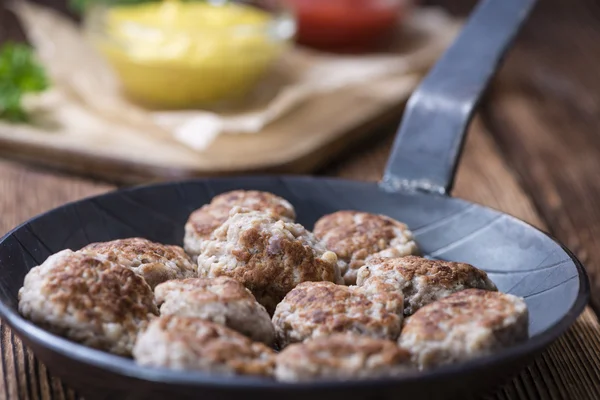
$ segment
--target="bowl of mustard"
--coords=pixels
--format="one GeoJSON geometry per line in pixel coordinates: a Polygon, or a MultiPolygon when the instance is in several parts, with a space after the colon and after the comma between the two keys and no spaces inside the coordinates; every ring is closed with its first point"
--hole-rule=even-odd
{"type": "Polygon", "coordinates": [[[218,105],[241,99],[254,87],[290,44],[296,30],[294,15],[275,1],[193,1],[165,0],[128,4],[118,4],[95,6],[87,10],[84,22],[85,32],[94,45],[105,57],[119,78],[125,95],[137,103],[150,108],[161,109],[177,109],[218,105]]]}

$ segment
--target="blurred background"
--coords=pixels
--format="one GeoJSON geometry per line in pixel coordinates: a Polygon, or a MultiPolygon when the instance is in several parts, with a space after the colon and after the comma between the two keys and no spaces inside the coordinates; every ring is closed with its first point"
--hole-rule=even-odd
{"type": "MultiPolygon", "coordinates": [[[[476,0],[374,0],[200,1],[0,0],[0,234],[41,212],[68,202],[128,185],[193,177],[265,173],[315,174],[367,181],[380,180],[406,100],[429,68],[451,42],[476,0]]],[[[574,252],[585,265],[592,281],[592,309],[600,311],[600,178],[600,69],[600,3],[596,0],[540,0],[482,104],[471,126],[453,195],[508,212],[550,233],[574,252]]],[[[503,399],[562,398],[597,399],[599,322],[589,308],[569,333],[493,398],[503,399]]],[[[73,392],[46,371],[0,321],[2,335],[0,392],[15,399],[38,392],[40,398],[75,398],[73,392]]]]}
{"type": "MultiPolygon", "coordinates": [[[[80,116],[80,122],[65,123],[64,142],[57,143],[57,137],[42,134],[50,130],[60,131],[60,117],[73,122],[75,111],[61,117],[52,114],[53,98],[40,100],[30,107],[41,111],[31,116],[36,132],[22,133],[17,144],[13,127],[0,127],[1,154],[121,183],[201,175],[264,171],[300,173],[323,171],[349,159],[345,151],[378,147],[385,149],[400,117],[403,104],[416,82],[407,78],[418,78],[442,51],[432,43],[455,34],[453,24],[465,16],[477,1],[461,0],[332,0],[246,1],[237,5],[261,12],[254,15],[226,15],[218,22],[205,17],[197,2],[123,0],[114,4],[91,0],[39,0],[32,2],[58,11],[74,20],[86,20],[80,31],[81,37],[114,74],[122,98],[115,101],[110,80],[94,69],[95,59],[74,57],[68,41],[60,42],[60,32],[52,31],[49,39],[36,40],[45,50],[41,61],[51,93],[53,87],[76,92],[84,108],[96,111],[91,115],[80,116]],[[380,55],[386,52],[415,65],[399,67],[397,89],[382,90],[398,65],[380,55]],[[438,6],[447,13],[436,32],[431,18],[425,23],[419,10],[438,6]],[[234,27],[245,25],[252,28],[232,39],[234,27]],[[150,118],[147,110],[154,110],[152,127],[139,124],[150,118]],[[289,95],[280,102],[270,103],[281,91],[289,95]],[[132,140],[112,141],[111,131],[132,140]],[[351,96],[342,90],[351,86],[360,93],[351,96]],[[115,119],[126,119],[124,125],[104,124],[115,119]],[[427,57],[417,58],[420,47],[429,50],[427,57]],[[209,110],[195,114],[176,111],[192,109],[209,110]],[[425,38],[415,38],[414,30],[426,31],[425,38]],[[301,49],[319,49],[322,53],[303,53],[301,49]],[[176,16],[177,12],[189,14],[187,21],[176,16]],[[225,135],[223,133],[261,133],[254,135],[225,135]],[[144,151],[123,151],[123,147],[140,148],[144,151]],[[337,71],[347,71],[336,83],[337,71]],[[53,55],[52,45],[63,51],[53,55]],[[60,162],[69,153],[70,163],[60,162]],[[108,167],[100,159],[110,159],[108,167]],[[108,12],[119,7],[121,12],[108,12]]],[[[493,108],[486,103],[481,113],[486,125],[509,159],[548,162],[560,156],[572,161],[571,155],[591,151],[588,144],[596,142],[600,84],[593,59],[598,52],[598,4],[592,0],[542,0],[526,26],[492,90],[493,108]],[[563,150],[560,155],[543,153],[549,142],[518,145],[534,132],[557,132],[552,138],[563,150]]],[[[25,0],[2,0],[0,10],[0,41],[27,42],[27,32],[31,39],[39,14],[27,23],[12,10],[25,0]]],[[[576,173],[589,175],[597,161],[589,156],[588,164],[576,173]]],[[[525,165],[519,173],[523,179],[534,180],[525,165]]]]}
{"type": "MultiPolygon", "coordinates": [[[[311,0],[228,2],[200,2],[120,0],[117,4],[92,1],[38,0],[0,1],[0,42],[4,43],[0,72],[0,93],[5,109],[0,125],[0,154],[9,171],[47,171],[53,183],[57,176],[88,181],[91,188],[189,177],[267,172],[326,174],[361,180],[379,180],[406,99],[422,75],[448,43],[476,1],[462,0],[311,0]],[[15,57],[14,43],[34,43],[39,49],[20,48],[15,57]],[[17,105],[12,119],[5,110],[10,104],[17,105]],[[84,20],[83,24],[73,28],[67,23],[84,20]]],[[[482,105],[471,130],[456,189],[458,195],[505,209],[551,232],[588,263],[594,284],[600,287],[600,275],[594,272],[600,261],[593,249],[600,247],[599,179],[600,163],[600,81],[596,58],[600,57],[600,4],[594,0],[541,0],[526,25],[482,105]],[[511,211],[516,199],[499,176],[489,153],[493,153],[527,198],[525,211],[511,211]]],[[[15,191],[12,172],[0,172],[0,193],[15,191]]],[[[7,218],[5,230],[22,217],[7,218]]],[[[33,207],[43,210],[56,202],[33,207]]]]}

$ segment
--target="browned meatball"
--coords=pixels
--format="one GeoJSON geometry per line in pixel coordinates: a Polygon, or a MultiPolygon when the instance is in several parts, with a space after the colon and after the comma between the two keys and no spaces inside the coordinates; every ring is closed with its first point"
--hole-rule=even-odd
{"type": "Polygon", "coordinates": [[[172,280],[158,285],[155,290],[156,301],[160,306],[161,315],[175,315],[199,318],[224,325],[241,333],[255,340],[271,345],[274,339],[274,329],[269,315],[263,306],[258,303],[250,291],[235,279],[226,277],[219,277],[212,279],[197,278],[181,280],[172,280]]]}
{"type": "Polygon", "coordinates": [[[357,270],[364,265],[366,261],[372,257],[399,257],[418,253],[418,249],[412,234],[406,225],[391,218],[385,216],[356,211],[340,211],[335,213],[324,216],[315,223],[314,233],[317,238],[322,241],[327,249],[335,252],[341,263],[342,274],[346,283],[350,285],[356,283],[357,270]]]}
{"type": "Polygon", "coordinates": [[[300,342],[310,338],[329,335],[342,332],[348,332],[383,339],[396,339],[400,333],[403,311],[403,299],[401,294],[394,292],[363,292],[361,288],[339,285],[329,282],[306,282],[299,285],[286,295],[282,302],[278,305],[273,316],[273,323],[275,327],[278,344],[283,347],[291,343],[300,342]]]}
{"type": "Polygon", "coordinates": [[[273,350],[261,343],[252,342],[249,338],[224,326],[197,318],[169,315],[154,319],[149,325],[148,329],[139,335],[133,351],[134,359],[141,365],[181,370],[188,369],[199,370],[227,375],[248,375],[271,376],[273,372],[275,354],[273,350]]]}
{"type": "Polygon", "coordinates": [[[329,336],[321,337],[304,342],[290,345],[277,355],[275,375],[278,380],[288,382],[300,382],[318,379],[347,380],[395,376],[412,368],[411,357],[409,352],[398,347],[396,343],[392,341],[372,338],[350,334],[336,334],[329,336]]]}
{"type": "Polygon", "coordinates": [[[328,251],[301,225],[276,219],[272,216],[261,212],[241,210],[234,214],[214,232],[211,239],[203,242],[202,251],[198,258],[198,268],[199,276],[212,278],[220,276],[227,276],[237,279],[250,289],[258,301],[271,313],[282,298],[299,283],[306,281],[341,281],[336,255],[332,252],[328,251]]]}
{"type": "Polygon", "coordinates": [[[185,227],[185,232],[184,245],[185,249],[195,260],[201,251],[200,247],[203,240],[210,238],[211,233],[228,219],[231,210],[235,207],[240,207],[251,210],[264,212],[272,215],[276,218],[285,220],[292,223],[296,217],[294,207],[286,200],[269,192],[237,190],[230,192],[224,193],[214,197],[210,204],[205,205],[191,214],[185,227]]]}
{"type": "Polygon", "coordinates": [[[166,280],[188,278],[197,276],[197,267],[181,247],[157,243],[141,238],[127,238],[106,242],[94,243],[82,248],[81,252],[103,256],[115,263],[130,269],[145,279],[152,288],[166,280]]]}
{"type": "Polygon", "coordinates": [[[142,278],[126,268],[92,255],[64,250],[50,257],[41,265],[30,270],[19,293],[19,310],[22,315],[46,329],[82,344],[121,355],[130,355],[136,336],[146,325],[150,318],[158,314],[151,288],[142,278]]]}
{"type": "Polygon", "coordinates": [[[445,297],[455,292],[470,288],[475,288],[496,291],[496,286],[490,281],[485,272],[465,263],[452,262],[437,260],[431,260],[416,256],[407,256],[407,257],[388,259],[372,259],[358,271],[357,285],[367,289],[371,286],[376,285],[386,290],[397,291],[403,294],[405,303],[404,311],[405,315],[411,315],[420,308],[432,302],[445,297]]]}
{"type": "Polygon", "coordinates": [[[399,341],[400,346],[410,351],[413,355],[413,361],[422,369],[464,361],[494,352],[526,340],[528,336],[528,313],[526,304],[521,298],[507,294],[477,289],[468,289],[453,294],[419,309],[416,313],[407,319],[399,341]]]}

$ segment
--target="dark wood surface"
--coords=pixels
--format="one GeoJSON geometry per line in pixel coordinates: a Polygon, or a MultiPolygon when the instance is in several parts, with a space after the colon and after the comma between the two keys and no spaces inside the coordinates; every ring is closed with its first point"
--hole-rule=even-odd
{"type": "MultiPolygon", "coordinates": [[[[488,96],[471,131],[457,180],[455,195],[505,211],[548,231],[565,243],[584,261],[592,280],[593,304],[598,311],[600,304],[600,201],[600,179],[596,176],[600,169],[600,69],[596,60],[600,60],[600,3],[596,0],[542,0],[488,96]]],[[[600,399],[600,325],[595,314],[588,308],[570,331],[490,399],[600,399]]],[[[27,218],[68,201],[110,190],[115,186],[80,177],[67,176],[6,160],[0,160],[0,234],[27,218]]],[[[74,398],[76,394],[54,377],[26,350],[5,325],[1,325],[0,399],[55,399],[74,398]]],[[[334,160],[320,173],[361,180],[377,180],[381,176],[391,141],[392,127],[386,138],[370,143],[338,160],[334,160]]],[[[0,11],[0,39],[19,36],[18,27],[8,13],[0,11]]],[[[434,0],[457,12],[466,12],[474,1],[434,0]]]]}
{"type": "Polygon", "coordinates": [[[547,223],[551,233],[575,252],[587,268],[594,288],[592,302],[596,310],[600,310],[600,252],[595,251],[600,248],[600,189],[600,70],[597,66],[600,59],[600,2],[596,0],[543,0],[510,58],[482,111],[483,118],[500,146],[502,152],[536,205],[538,211],[547,223]]]}

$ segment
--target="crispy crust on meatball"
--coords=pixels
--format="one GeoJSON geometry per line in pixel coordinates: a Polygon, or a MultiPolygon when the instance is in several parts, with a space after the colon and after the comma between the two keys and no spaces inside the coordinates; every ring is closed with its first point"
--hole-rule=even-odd
{"type": "Polygon", "coordinates": [[[412,233],[405,224],[386,216],[356,211],[340,211],[324,216],[315,223],[314,233],[316,237],[324,243],[325,247],[336,253],[340,262],[344,265],[342,273],[347,285],[355,284],[357,271],[370,257],[400,257],[412,254],[418,254],[418,248],[413,238],[412,233]]]}
{"type": "Polygon", "coordinates": [[[286,382],[301,382],[319,379],[344,380],[396,376],[412,368],[411,357],[409,352],[398,347],[394,341],[372,338],[350,334],[335,334],[330,336],[321,337],[304,342],[290,345],[277,355],[275,375],[278,380],[286,382]]]}
{"type": "Polygon", "coordinates": [[[286,200],[271,193],[251,190],[250,191],[240,190],[236,190],[215,196],[210,203],[205,205],[191,214],[185,226],[184,249],[195,259],[201,251],[200,247],[203,240],[209,239],[211,234],[224,222],[229,218],[230,211],[235,207],[240,207],[251,210],[265,212],[272,215],[277,219],[282,219],[289,222],[293,222],[296,217],[295,211],[292,205],[286,200]]]}
{"type": "Polygon", "coordinates": [[[144,279],[128,269],[96,256],[65,250],[50,257],[42,264],[30,270],[19,293],[19,311],[23,316],[50,331],[88,346],[126,356],[130,354],[137,335],[158,312],[151,289],[144,279]]]}
{"type": "Polygon", "coordinates": [[[152,288],[161,283],[173,279],[183,279],[197,276],[197,267],[181,247],[173,245],[166,245],[154,242],[141,238],[128,238],[105,242],[93,243],[83,248],[81,252],[100,255],[115,263],[130,269],[145,279],[152,288]]]}
{"type": "Polygon", "coordinates": [[[197,318],[172,315],[155,318],[145,331],[140,334],[134,348],[133,353],[135,361],[143,366],[162,367],[179,370],[188,369],[198,370],[228,375],[248,375],[271,376],[274,368],[274,351],[261,343],[254,342],[245,336],[224,326],[197,318]]]}
{"type": "Polygon", "coordinates": [[[210,240],[203,242],[202,251],[198,258],[198,271],[200,277],[208,277],[229,276],[243,283],[266,308],[271,314],[279,301],[292,289],[301,282],[310,281],[341,281],[336,255],[332,252],[328,251],[301,225],[275,219],[271,215],[254,211],[234,210],[231,217],[214,232],[210,240]]]}
{"type": "Polygon", "coordinates": [[[173,280],[158,285],[155,290],[155,298],[160,307],[161,315],[175,315],[199,318],[226,326],[243,334],[254,340],[271,345],[274,339],[274,329],[269,315],[263,306],[258,303],[250,291],[235,279],[226,277],[219,277],[212,279],[196,278],[181,280],[173,280]]]}
{"type": "Polygon", "coordinates": [[[399,345],[413,353],[413,360],[420,368],[425,369],[441,365],[464,361],[484,355],[490,354],[500,349],[508,347],[526,340],[528,336],[528,312],[526,304],[521,298],[508,294],[477,289],[469,289],[453,294],[420,309],[413,315],[407,319],[399,340],[399,345]]]}
{"type": "Polygon", "coordinates": [[[290,291],[277,307],[273,317],[273,323],[275,327],[277,342],[282,348],[291,343],[299,342],[312,338],[344,332],[348,332],[383,339],[396,339],[400,333],[403,311],[403,300],[402,295],[396,292],[369,293],[363,292],[360,288],[334,284],[330,282],[305,282],[290,291]]]}
{"type": "Polygon", "coordinates": [[[384,259],[372,259],[358,271],[357,280],[357,285],[367,289],[374,284],[392,291],[399,291],[404,295],[405,305],[404,311],[405,315],[411,315],[420,308],[432,302],[464,289],[473,288],[496,291],[496,287],[484,271],[478,269],[469,264],[428,259],[416,256],[407,256],[402,258],[384,259]]]}

